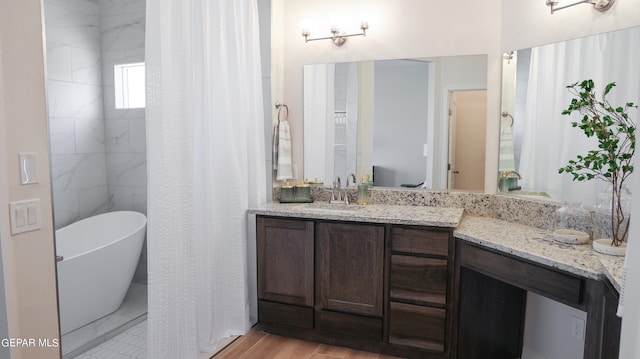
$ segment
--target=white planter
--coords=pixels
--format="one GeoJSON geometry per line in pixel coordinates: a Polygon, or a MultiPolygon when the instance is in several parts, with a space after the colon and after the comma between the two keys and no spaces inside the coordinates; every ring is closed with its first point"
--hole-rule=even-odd
{"type": "Polygon", "coordinates": [[[593,249],[597,252],[604,254],[618,256],[624,256],[626,252],[626,242],[624,242],[619,246],[611,246],[611,239],[598,239],[593,241],[593,249]]]}

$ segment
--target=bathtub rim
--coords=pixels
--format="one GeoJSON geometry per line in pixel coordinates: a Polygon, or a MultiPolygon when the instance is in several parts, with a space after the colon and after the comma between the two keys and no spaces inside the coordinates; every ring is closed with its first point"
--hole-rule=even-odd
{"type": "Polygon", "coordinates": [[[109,246],[139,232],[139,231],[144,229],[145,233],[145,239],[142,241],[146,240],[146,236],[147,216],[141,212],[128,210],[123,210],[119,211],[115,211],[107,212],[84,218],[80,220],[67,225],[54,231],[54,247],[56,255],[56,262],[59,263],[71,260],[80,256],[85,255],[109,246]],[[118,213],[119,214],[131,214],[143,220],[141,224],[125,235],[117,238],[105,244],[96,247],[92,247],[90,250],[71,256],[66,256],[59,254],[57,246],[58,232],[64,229],[71,228],[75,225],[81,222],[98,217],[104,217],[118,213]]]}

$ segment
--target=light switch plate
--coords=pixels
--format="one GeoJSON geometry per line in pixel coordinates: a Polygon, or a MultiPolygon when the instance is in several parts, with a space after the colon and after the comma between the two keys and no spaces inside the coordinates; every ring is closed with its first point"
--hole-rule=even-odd
{"type": "Polygon", "coordinates": [[[10,207],[10,220],[11,234],[13,235],[35,230],[38,230],[42,228],[41,213],[40,199],[32,199],[28,200],[18,201],[9,203],[10,207]]]}
{"type": "Polygon", "coordinates": [[[38,183],[37,158],[37,153],[19,153],[19,159],[21,180],[21,184],[25,185],[38,183]]]}

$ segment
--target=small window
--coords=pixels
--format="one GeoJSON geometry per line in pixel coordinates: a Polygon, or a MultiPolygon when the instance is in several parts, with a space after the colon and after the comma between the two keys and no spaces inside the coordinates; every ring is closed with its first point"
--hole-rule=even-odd
{"type": "Polygon", "coordinates": [[[145,108],[145,63],[132,63],[130,64],[114,65],[115,105],[116,109],[145,108]]]}

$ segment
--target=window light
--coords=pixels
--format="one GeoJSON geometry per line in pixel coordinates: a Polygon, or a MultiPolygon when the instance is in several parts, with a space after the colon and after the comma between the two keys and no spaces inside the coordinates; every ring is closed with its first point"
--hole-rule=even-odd
{"type": "Polygon", "coordinates": [[[116,109],[145,108],[145,63],[131,63],[129,64],[114,65],[115,105],[116,109]]]}

